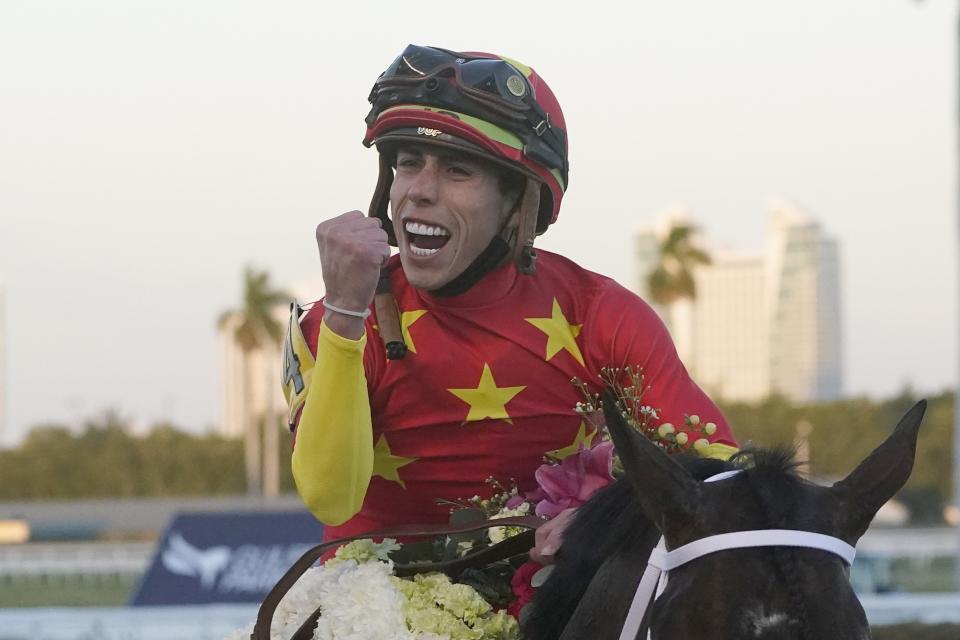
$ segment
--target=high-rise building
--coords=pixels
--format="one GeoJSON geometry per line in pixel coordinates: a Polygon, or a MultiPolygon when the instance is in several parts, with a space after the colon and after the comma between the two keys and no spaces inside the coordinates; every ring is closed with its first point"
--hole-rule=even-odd
{"type": "MultiPolygon", "coordinates": [[[[279,461],[283,447],[279,433],[287,415],[286,403],[282,391],[282,344],[264,343],[253,349],[243,349],[235,334],[243,321],[242,312],[234,311],[221,316],[218,327],[221,379],[221,433],[228,437],[243,437],[247,490],[251,493],[261,493],[268,498],[278,495],[280,488],[279,461]]],[[[311,303],[322,297],[323,286],[315,284],[292,287],[291,292],[301,304],[311,303]]],[[[272,310],[273,319],[282,327],[288,327],[289,307],[282,303],[272,310]]]]}
{"type": "MultiPolygon", "coordinates": [[[[818,223],[791,204],[781,202],[772,207],[765,254],[761,256],[745,256],[723,251],[709,251],[712,263],[693,267],[696,296],[693,300],[682,299],[665,307],[655,307],[671,330],[679,355],[698,383],[712,396],[732,400],[756,401],[775,392],[800,402],[834,399],[843,393],[839,260],[837,243],[824,235],[818,223]]],[[[646,278],[660,260],[659,246],[668,229],[639,231],[637,238],[637,256],[641,297],[647,295],[646,278]]]]}
{"type": "MultiPolygon", "coordinates": [[[[235,332],[243,320],[240,312],[233,312],[222,317],[218,327],[218,340],[220,355],[221,387],[221,414],[220,434],[230,437],[243,437],[245,416],[254,416],[259,419],[265,416],[279,417],[285,414],[285,401],[282,393],[281,378],[281,345],[267,344],[250,351],[243,350],[235,337],[235,332]]],[[[288,319],[289,310],[285,307],[277,307],[273,314],[275,321],[285,327],[288,319]]]]}
{"type": "Polygon", "coordinates": [[[685,322],[675,321],[679,326],[688,326],[685,342],[686,360],[697,381],[713,396],[731,399],[758,399],[768,396],[770,388],[770,350],[767,338],[768,322],[760,303],[764,296],[764,267],[762,259],[715,252],[710,265],[695,269],[696,299],[692,302],[685,299],[676,304],[684,310],[685,322]]]}
{"type": "MultiPolygon", "coordinates": [[[[220,387],[221,403],[221,415],[220,434],[231,437],[241,437],[244,433],[244,416],[286,416],[286,404],[282,391],[282,368],[281,345],[264,345],[258,349],[246,353],[239,345],[234,334],[242,319],[240,312],[232,312],[222,317],[218,327],[218,337],[221,383],[220,387]]],[[[301,304],[316,301],[323,296],[323,282],[308,282],[289,288],[301,304]]],[[[274,310],[274,319],[286,328],[289,316],[289,308],[282,305],[274,310]]]]}
{"type": "Polygon", "coordinates": [[[767,290],[766,299],[769,324],[771,389],[789,398],[801,400],[832,400],[843,394],[839,256],[837,242],[825,236],[819,225],[794,206],[784,203],[775,206],[771,219],[771,228],[768,237],[767,290]]]}

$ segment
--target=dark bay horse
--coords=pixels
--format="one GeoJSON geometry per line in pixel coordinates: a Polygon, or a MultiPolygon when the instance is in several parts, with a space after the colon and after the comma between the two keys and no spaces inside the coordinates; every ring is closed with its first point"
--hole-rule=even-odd
{"type": "MultiPolygon", "coordinates": [[[[524,640],[600,640],[620,638],[624,622],[652,550],[662,535],[668,550],[718,534],[771,529],[813,532],[853,548],[879,509],[904,485],[912,470],[919,427],[926,405],[921,401],[907,413],[890,436],[843,480],[825,488],[797,475],[790,449],[745,451],[729,462],[669,455],[627,425],[609,393],[604,400],[606,420],[626,475],[584,505],[568,528],[553,571],[521,619],[524,640]],[[732,468],[743,471],[715,482],[701,481],[732,468]]],[[[769,545],[711,552],[670,571],[661,595],[648,605],[638,632],[631,640],[860,640],[871,638],[865,614],[848,581],[848,564],[837,553],[814,547],[769,545]]]]}

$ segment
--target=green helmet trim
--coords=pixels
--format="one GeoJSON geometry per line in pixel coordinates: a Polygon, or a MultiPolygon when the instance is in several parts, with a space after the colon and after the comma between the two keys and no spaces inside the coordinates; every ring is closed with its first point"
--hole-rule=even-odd
{"type": "MultiPolygon", "coordinates": [[[[452,115],[462,122],[475,129],[493,141],[510,147],[522,153],[524,148],[522,138],[499,126],[474,116],[449,110],[420,105],[399,105],[385,109],[380,116],[399,110],[412,110],[436,113],[447,113],[452,115]]],[[[567,188],[560,171],[556,169],[549,169],[550,174],[555,177],[562,189],[567,188]]]]}
{"type": "Polygon", "coordinates": [[[398,110],[415,110],[439,113],[448,113],[482,133],[493,140],[522,152],[523,142],[519,137],[503,128],[476,117],[444,109],[440,109],[421,105],[400,105],[383,110],[382,115],[398,110]]]}

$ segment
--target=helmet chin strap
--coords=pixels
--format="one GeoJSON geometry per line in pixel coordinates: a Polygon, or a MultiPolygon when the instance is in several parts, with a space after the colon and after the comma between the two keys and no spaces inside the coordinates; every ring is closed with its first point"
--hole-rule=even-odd
{"type": "Polygon", "coordinates": [[[542,184],[538,181],[527,178],[518,213],[518,223],[516,229],[517,238],[514,247],[514,260],[520,273],[527,275],[533,275],[536,270],[536,254],[533,246],[535,238],[540,207],[540,197],[542,184]]]}
{"type": "Polygon", "coordinates": [[[536,234],[536,227],[540,197],[540,182],[527,178],[523,192],[520,196],[498,232],[487,246],[463,272],[444,285],[436,289],[430,290],[431,294],[441,297],[452,297],[466,292],[487,274],[500,265],[507,256],[511,254],[519,272],[526,275],[533,275],[536,270],[536,255],[533,245],[536,234]],[[516,224],[510,224],[516,218],[516,224]]]}

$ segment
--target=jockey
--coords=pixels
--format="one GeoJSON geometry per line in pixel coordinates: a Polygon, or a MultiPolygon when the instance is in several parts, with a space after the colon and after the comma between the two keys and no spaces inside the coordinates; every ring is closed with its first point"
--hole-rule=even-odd
{"type": "MultiPolygon", "coordinates": [[[[489,477],[529,492],[535,487],[534,473],[546,453],[561,456],[591,442],[594,432],[574,409],[581,394],[569,383],[575,376],[599,391],[601,367],[642,366],[648,388],[642,402],[659,410],[660,421],[683,425],[685,413],[718,425],[705,454],[726,458],[737,445],[721,412],[690,379],[662,322],[645,302],[610,279],[587,271],[562,256],[533,249],[534,239],[556,221],[568,182],[567,134],[563,115],[552,91],[532,68],[503,57],[411,45],[379,76],[372,89],[364,144],[379,151],[380,173],[367,216],[355,210],[322,222],[315,231],[327,297],[308,312],[294,306],[285,347],[284,383],[295,442],[292,465],[297,488],[307,507],[324,523],[327,540],[398,524],[446,521],[450,512],[436,502],[490,495],[489,477]]],[[[569,513],[540,530],[534,558],[550,561],[569,513]]]]}

